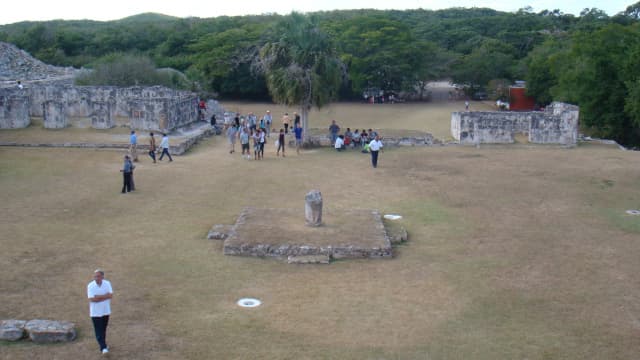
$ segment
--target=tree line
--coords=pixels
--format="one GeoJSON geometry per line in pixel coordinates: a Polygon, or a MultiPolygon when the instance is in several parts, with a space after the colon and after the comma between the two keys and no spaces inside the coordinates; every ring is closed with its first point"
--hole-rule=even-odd
{"type": "MultiPolygon", "coordinates": [[[[368,89],[407,94],[416,98],[428,96],[425,90],[427,81],[447,78],[466,86],[469,91],[485,91],[493,98],[505,97],[504,86],[516,80],[526,80],[529,93],[543,106],[553,101],[567,101],[581,106],[581,121],[592,135],[612,138],[626,145],[640,145],[640,2],[611,17],[597,8],[585,8],[578,17],[558,10],[546,10],[536,13],[527,8],[511,13],[482,8],[434,10],[348,10],[317,12],[295,18],[301,14],[204,18],[178,18],[156,14],[143,14],[115,21],[103,22],[85,20],[71,21],[23,22],[0,26],[0,40],[15,44],[45,62],[57,65],[94,68],[101,78],[86,81],[107,82],[109,73],[135,68],[117,63],[122,59],[146,68],[171,68],[158,77],[145,69],[146,80],[127,74],[116,77],[122,81],[151,82],[215,93],[222,98],[257,100],[272,100],[273,79],[260,69],[265,49],[285,49],[268,44],[286,44],[284,24],[311,18],[321,33],[322,46],[327,47],[341,62],[343,77],[333,98],[340,100],[360,99],[368,89]]],[[[287,59],[281,54],[272,53],[272,59],[287,59]]]]}

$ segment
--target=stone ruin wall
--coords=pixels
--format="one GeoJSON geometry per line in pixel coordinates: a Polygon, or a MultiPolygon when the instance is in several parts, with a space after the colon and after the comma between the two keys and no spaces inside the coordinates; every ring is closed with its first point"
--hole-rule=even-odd
{"type": "Polygon", "coordinates": [[[122,124],[138,130],[171,131],[198,121],[197,110],[197,98],[194,93],[174,90],[160,86],[146,87],[130,87],[124,88],[107,86],[33,85],[22,90],[15,88],[0,88],[0,97],[2,104],[0,108],[0,128],[19,128],[28,126],[30,122],[29,116],[42,117],[46,128],[59,128],[69,126],[69,118],[90,118],[92,128],[104,129],[116,126],[122,118],[127,120],[122,124]],[[26,120],[24,111],[18,109],[27,109],[26,120]]]}
{"type": "Polygon", "coordinates": [[[579,107],[569,104],[554,102],[543,111],[527,112],[452,112],[451,125],[452,136],[462,144],[501,143],[513,143],[515,134],[528,134],[528,139],[530,143],[573,145],[577,143],[578,133],[579,107]]]}
{"type": "Polygon", "coordinates": [[[31,123],[29,113],[29,98],[27,92],[23,90],[16,89],[16,91],[6,91],[0,88],[0,129],[12,129],[28,127],[31,123]]]}

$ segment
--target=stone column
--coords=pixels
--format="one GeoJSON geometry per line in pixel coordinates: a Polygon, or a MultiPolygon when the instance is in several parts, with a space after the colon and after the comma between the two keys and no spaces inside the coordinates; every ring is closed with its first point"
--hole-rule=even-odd
{"type": "Polygon", "coordinates": [[[30,126],[29,107],[29,99],[24,90],[0,89],[0,129],[7,129],[24,128],[30,126]]]}
{"type": "Polygon", "coordinates": [[[64,104],[59,102],[53,101],[45,101],[43,104],[44,124],[44,128],[51,129],[56,129],[63,128],[67,127],[67,118],[65,112],[65,108],[64,104]]]}
{"type": "Polygon", "coordinates": [[[305,197],[305,215],[306,225],[316,227],[322,225],[322,204],[323,202],[321,192],[317,190],[311,190],[305,197]]]}
{"type": "Polygon", "coordinates": [[[92,126],[95,129],[109,129],[115,127],[115,122],[113,116],[115,105],[114,101],[105,101],[103,102],[95,101],[91,103],[93,111],[91,116],[92,126]]]}

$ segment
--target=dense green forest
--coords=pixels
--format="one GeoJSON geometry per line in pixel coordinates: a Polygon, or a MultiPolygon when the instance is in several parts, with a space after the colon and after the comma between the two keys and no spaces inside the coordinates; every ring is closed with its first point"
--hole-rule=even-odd
{"type": "MultiPolygon", "coordinates": [[[[626,145],[640,145],[640,1],[623,12],[610,16],[596,8],[584,9],[579,16],[548,9],[537,14],[526,8],[514,13],[501,12],[486,8],[394,11],[364,10],[331,11],[308,14],[331,41],[331,45],[344,66],[344,79],[338,95],[339,100],[360,99],[364,90],[371,88],[406,93],[418,98],[424,95],[425,85],[429,80],[448,79],[468,86],[470,93],[481,90],[496,98],[504,95],[501,88],[515,80],[527,80],[529,93],[542,105],[555,101],[566,101],[580,105],[583,125],[594,135],[612,138],[626,145]]],[[[276,42],[282,35],[277,25],[294,15],[271,15],[205,18],[177,18],[156,14],[143,14],[115,21],[103,22],[85,20],[71,21],[23,22],[0,26],[0,40],[15,44],[44,62],[64,66],[99,68],[119,58],[127,58],[128,62],[178,70],[186,75],[174,76],[176,86],[198,86],[197,91],[216,93],[221,98],[257,100],[270,99],[266,78],[256,65],[256,60],[265,44],[276,42]]]]}

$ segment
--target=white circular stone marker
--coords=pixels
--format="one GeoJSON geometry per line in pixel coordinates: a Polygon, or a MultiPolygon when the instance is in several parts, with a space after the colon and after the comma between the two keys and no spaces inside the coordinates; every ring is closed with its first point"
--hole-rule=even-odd
{"type": "Polygon", "coordinates": [[[237,305],[241,307],[250,308],[256,307],[261,305],[261,301],[257,299],[251,298],[242,298],[237,301],[237,305]]]}
{"type": "Polygon", "coordinates": [[[391,220],[397,220],[402,219],[402,216],[394,214],[387,214],[383,216],[385,217],[383,218],[391,220]]]}
{"type": "Polygon", "coordinates": [[[627,210],[626,213],[630,215],[640,215],[640,210],[627,210]]]}

